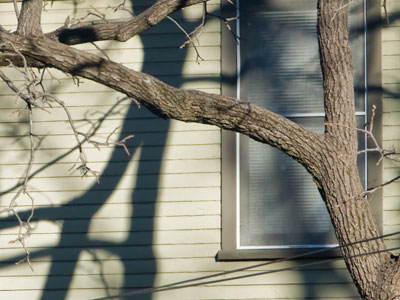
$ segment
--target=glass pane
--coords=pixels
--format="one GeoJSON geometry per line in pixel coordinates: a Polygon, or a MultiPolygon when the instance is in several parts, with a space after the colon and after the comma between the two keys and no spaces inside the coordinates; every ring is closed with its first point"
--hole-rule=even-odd
{"type": "MultiPolygon", "coordinates": [[[[278,150],[266,145],[247,139],[249,155],[248,179],[248,202],[241,200],[241,217],[240,238],[241,246],[294,246],[336,244],[329,215],[316,187],[311,177],[301,165],[278,150]]],[[[306,119],[296,119],[295,122],[300,122],[306,127],[318,133],[323,133],[324,118],[308,118],[306,119]]]]}
{"type": "MultiPolygon", "coordinates": [[[[268,1],[241,1],[241,7],[241,90],[241,98],[260,105],[280,114],[313,113],[323,113],[323,93],[317,36],[316,19],[316,1],[296,1],[297,5],[289,5],[294,1],[274,0],[268,1]]],[[[350,23],[352,27],[350,39],[354,46],[353,57],[353,64],[355,68],[355,77],[357,110],[364,111],[364,57],[363,16],[362,3],[357,2],[357,6],[351,7],[352,14],[350,23]]]]}
{"type": "MultiPolygon", "coordinates": [[[[357,160],[360,177],[364,185],[365,188],[366,185],[366,174],[367,154],[365,153],[360,153],[357,160]]],[[[359,151],[366,149],[366,139],[367,137],[365,133],[359,132],[358,133],[358,147],[359,151]]],[[[364,129],[365,121],[365,116],[358,116],[356,120],[357,122],[357,128],[362,129],[364,129]]]]}
{"type": "Polygon", "coordinates": [[[350,13],[349,26],[350,24],[349,38],[351,43],[352,51],[352,59],[354,70],[354,86],[356,103],[356,111],[361,112],[365,111],[365,92],[366,94],[365,86],[366,80],[365,76],[366,74],[365,67],[366,69],[365,60],[365,44],[364,11],[364,1],[355,2],[355,5],[350,5],[350,13]]]}
{"type": "MultiPolygon", "coordinates": [[[[328,213],[314,182],[303,166],[276,149],[246,138],[249,154],[247,174],[248,178],[247,195],[242,198],[240,210],[240,245],[246,247],[261,246],[281,248],[286,246],[295,247],[318,247],[337,243],[328,213]]],[[[294,121],[319,134],[323,133],[324,127],[324,118],[295,118],[294,121]]],[[[360,177],[364,181],[365,173],[365,157],[363,153],[359,158],[360,177]]],[[[364,149],[365,134],[359,133],[359,150],[364,149]]],[[[364,117],[357,117],[357,126],[363,129],[364,117]]]]}

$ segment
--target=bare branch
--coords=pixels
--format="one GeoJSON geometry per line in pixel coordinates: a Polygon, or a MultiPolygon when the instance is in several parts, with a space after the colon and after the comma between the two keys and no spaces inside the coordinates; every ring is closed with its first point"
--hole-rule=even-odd
{"type": "Polygon", "coordinates": [[[29,105],[29,122],[30,128],[29,132],[30,142],[30,158],[23,179],[23,183],[14,196],[11,200],[9,206],[6,208],[1,210],[0,214],[7,212],[11,213],[15,215],[19,223],[19,228],[18,235],[16,239],[9,242],[12,243],[19,242],[23,248],[25,252],[25,258],[16,263],[18,264],[25,261],[29,263],[29,266],[33,272],[33,268],[30,261],[30,253],[25,243],[25,238],[29,236],[32,230],[30,222],[34,214],[34,199],[27,190],[28,183],[30,178],[31,172],[35,157],[34,133],[33,124],[32,109],[29,105]],[[19,215],[16,209],[17,205],[17,201],[23,194],[27,196],[31,201],[31,212],[27,220],[23,221],[19,215]]]}
{"type": "Polygon", "coordinates": [[[362,150],[358,151],[357,155],[368,152],[378,152],[380,155],[380,157],[376,164],[379,165],[384,158],[386,158],[395,161],[400,162],[400,158],[395,156],[400,154],[393,150],[386,150],[381,147],[378,142],[373,132],[374,120],[376,112],[376,107],[377,106],[373,105],[371,111],[371,117],[370,122],[365,126],[369,129],[353,128],[346,125],[336,123],[336,124],[326,122],[324,126],[331,126],[343,128],[347,129],[351,131],[355,131],[363,133],[367,135],[372,141],[375,147],[373,148],[369,148],[362,150]]]}
{"type": "Polygon", "coordinates": [[[382,5],[384,9],[384,12],[386,20],[386,25],[389,26],[389,20],[387,8],[387,0],[384,0],[382,5]]]}
{"type": "Polygon", "coordinates": [[[116,142],[110,142],[110,138],[120,127],[121,126],[117,126],[107,137],[105,142],[99,142],[92,139],[91,139],[88,135],[81,132],[76,132],[80,135],[84,136],[86,141],[96,147],[99,151],[101,147],[104,147],[119,146],[123,147],[128,156],[130,156],[130,153],[127,146],[126,145],[126,141],[134,137],[134,135],[132,134],[125,137],[121,140],[116,142]]]}
{"type": "Polygon", "coordinates": [[[167,16],[167,18],[175,24],[186,36],[188,40],[180,46],[180,50],[181,49],[187,45],[187,43],[191,43],[195,50],[197,55],[196,60],[197,63],[199,63],[199,60],[204,60],[200,55],[196,46],[191,37],[179,23],[171,17],[167,16]]]}
{"type": "MultiPolygon", "coordinates": [[[[229,23],[238,19],[236,16],[227,18],[220,15],[212,14],[214,13],[207,12],[207,16],[216,18],[221,20],[224,24],[228,30],[232,35],[236,42],[237,44],[239,40],[240,39],[238,35],[234,32],[230,24],[229,23]]],[[[229,0],[227,0],[227,1],[231,3],[229,0]]]]}
{"type": "Polygon", "coordinates": [[[25,81],[22,89],[15,86],[11,79],[9,78],[0,70],[0,78],[8,85],[10,89],[14,91],[18,97],[25,101],[28,107],[35,106],[33,107],[38,107],[32,97],[32,93],[30,89],[35,80],[35,76],[32,71],[28,69],[28,64],[26,59],[19,50],[17,50],[13,44],[9,42],[4,43],[0,44],[0,48],[5,45],[9,45],[12,49],[18,56],[22,62],[23,71],[21,71],[13,65],[13,64],[10,60],[8,66],[13,67],[18,71],[23,74],[25,81]],[[28,95],[22,91],[24,90],[28,92],[28,95]],[[33,77],[30,76],[33,75],[33,77]]]}
{"type": "Polygon", "coordinates": [[[98,50],[109,60],[111,60],[110,58],[105,51],[104,51],[93,42],[90,43],[98,50]]]}
{"type": "MultiPolygon", "coordinates": [[[[99,118],[95,120],[85,120],[90,124],[90,128],[85,135],[90,138],[94,136],[98,131],[101,127],[106,119],[110,116],[119,112],[114,112],[115,110],[123,101],[128,100],[126,97],[119,100],[106,112],[99,118]]],[[[45,166],[40,167],[30,174],[29,179],[30,179],[39,173],[60,160],[65,157],[72,153],[78,149],[78,144],[73,147],[65,152],[61,154],[56,158],[49,162],[45,166]]],[[[20,182],[7,189],[0,192],[0,196],[7,194],[17,189],[22,186],[23,182],[20,182]]],[[[40,141],[35,147],[38,148],[40,141]]],[[[86,143],[86,140],[82,141],[86,143]]]]}
{"type": "Polygon", "coordinates": [[[18,20],[20,14],[19,11],[17,0],[13,0],[13,2],[15,13],[18,20]]]}
{"type": "Polygon", "coordinates": [[[240,101],[236,99],[220,95],[214,95],[198,91],[176,89],[149,75],[132,70],[122,65],[48,39],[37,38],[26,43],[24,38],[19,36],[0,33],[0,40],[12,41],[23,54],[30,58],[38,60],[67,73],[80,76],[98,82],[123,93],[133,99],[137,99],[153,112],[167,118],[171,118],[187,122],[197,122],[215,125],[225,129],[232,130],[245,134],[258,141],[272,145],[283,150],[289,155],[302,163],[307,155],[311,161],[316,161],[316,149],[324,142],[320,137],[289,120],[270,111],[250,103],[240,101]],[[311,142],[304,148],[306,140],[311,142]]]}
{"type": "Polygon", "coordinates": [[[159,0],[149,8],[137,16],[126,19],[118,19],[91,21],[74,25],[68,28],[64,27],[64,26],[45,35],[48,37],[69,45],[106,40],[125,41],[159,23],[172,13],[182,8],[194,5],[209,0],[189,0],[185,1],[177,0],[159,0]]]}
{"type": "Polygon", "coordinates": [[[366,194],[368,193],[372,193],[379,189],[384,187],[400,179],[400,175],[398,176],[397,176],[388,181],[381,184],[377,186],[373,187],[367,189],[366,194]]]}
{"type": "Polygon", "coordinates": [[[120,10],[121,11],[125,11],[129,13],[130,15],[134,16],[134,13],[133,15],[132,11],[125,7],[126,0],[123,0],[120,4],[115,7],[108,6],[107,8],[111,8],[116,12],[120,10]]]}
{"type": "Polygon", "coordinates": [[[21,11],[19,15],[18,22],[17,33],[22,36],[29,37],[43,35],[41,24],[41,14],[43,6],[43,0],[30,0],[28,1],[23,1],[22,4],[21,11]]]}
{"type": "MultiPolygon", "coordinates": [[[[86,15],[78,19],[72,19],[72,21],[78,25],[79,24],[90,16],[94,16],[107,23],[109,23],[109,21],[105,18],[105,14],[104,14],[97,9],[92,6],[90,6],[95,12],[89,10],[86,15]]],[[[63,27],[66,28],[68,27],[69,21],[66,20],[63,27]]]]}
{"type": "Polygon", "coordinates": [[[22,99],[29,105],[30,105],[30,98],[25,95],[26,94],[21,93],[19,89],[15,86],[11,79],[6,76],[6,74],[4,74],[0,69],[0,77],[7,85],[12,90],[22,99]]]}
{"type": "Polygon", "coordinates": [[[347,3],[343,5],[337,9],[336,10],[331,19],[331,23],[333,20],[336,16],[339,11],[345,9],[351,4],[353,0],[348,0],[348,3],[347,3]]]}
{"type": "Polygon", "coordinates": [[[56,96],[45,93],[41,94],[40,95],[40,96],[43,100],[48,101],[52,101],[60,105],[63,109],[66,114],[68,121],[75,137],[77,146],[78,146],[79,156],[79,160],[81,163],[76,169],[80,171],[82,175],[82,177],[84,177],[88,174],[93,174],[96,178],[96,180],[99,184],[99,177],[100,173],[88,167],[88,162],[85,154],[82,147],[82,143],[79,138],[79,134],[76,128],[73,120],[69,110],[68,108],[63,101],[57,98],[56,96]]]}
{"type": "Polygon", "coordinates": [[[4,27],[0,25],[0,31],[7,33],[10,32],[4,28],[4,27]]]}
{"type": "MultiPolygon", "coordinates": [[[[189,35],[191,38],[180,46],[180,48],[182,48],[186,46],[192,39],[197,39],[201,33],[204,26],[206,22],[207,10],[206,2],[203,2],[203,7],[202,18],[201,22],[189,35]]],[[[193,45],[193,42],[192,43],[193,45]]]]}

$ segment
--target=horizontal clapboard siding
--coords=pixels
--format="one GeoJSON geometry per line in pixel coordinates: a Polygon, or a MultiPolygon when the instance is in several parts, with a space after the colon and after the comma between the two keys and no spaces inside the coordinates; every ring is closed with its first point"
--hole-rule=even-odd
{"type": "MultiPolygon", "coordinates": [[[[400,108],[399,93],[400,79],[399,75],[400,65],[400,51],[398,47],[400,44],[400,24],[399,20],[400,6],[398,1],[387,2],[387,7],[389,23],[382,31],[383,47],[382,45],[383,58],[382,62],[383,68],[383,87],[384,91],[383,108],[384,112],[383,117],[383,145],[385,149],[399,149],[400,143],[400,138],[399,134],[400,126],[400,108]]],[[[390,233],[400,230],[400,184],[396,182],[384,188],[384,233],[390,233]]],[[[384,180],[388,181],[399,175],[400,171],[400,163],[391,161],[384,160],[384,180]]],[[[387,239],[386,244],[391,248],[400,246],[400,236],[394,236],[387,239]]]]}
{"type": "MultiPolygon", "coordinates": [[[[34,110],[34,128],[38,138],[42,139],[32,170],[35,174],[29,186],[35,202],[34,232],[27,241],[31,254],[35,272],[28,271],[26,263],[15,267],[14,263],[25,253],[17,242],[10,245],[18,229],[15,217],[4,215],[0,217],[0,243],[1,259],[0,286],[2,298],[39,299],[44,296],[50,298],[87,299],[126,289],[138,288],[167,283],[220,270],[215,264],[214,256],[220,248],[220,130],[211,126],[162,120],[106,87],[84,80],[77,87],[70,76],[55,70],[44,73],[43,84],[46,89],[68,105],[76,126],[84,133],[93,133],[92,139],[101,142],[105,141],[113,131],[110,141],[117,141],[130,134],[135,136],[126,143],[132,157],[128,156],[122,148],[104,147],[99,150],[87,143],[83,147],[91,168],[102,173],[100,185],[92,175],[81,179],[79,172],[68,171],[77,161],[76,143],[63,109],[54,103],[50,114],[42,110],[34,110]]],[[[80,45],[75,47],[118,61],[135,70],[143,70],[174,86],[220,94],[220,24],[217,18],[209,21],[195,43],[179,50],[186,37],[177,26],[168,20],[125,43],[102,42],[96,43],[105,52],[99,52],[92,44],[80,45]],[[199,65],[196,48],[203,59],[199,65]]],[[[15,97],[4,83],[0,83],[0,146],[0,191],[12,190],[21,178],[29,160],[28,118],[22,104],[16,103],[15,97]]],[[[80,3],[74,14],[71,2],[56,1],[43,20],[43,29],[47,31],[62,25],[66,16],[81,18],[93,6],[110,14],[112,10],[104,10],[110,2],[90,1],[80,3]]],[[[197,5],[173,16],[188,32],[200,23],[202,7],[197,5]]],[[[7,28],[15,28],[12,4],[0,4],[0,19],[7,28]]],[[[22,197],[19,201],[19,214],[26,219],[30,207],[29,199],[22,197]]],[[[5,208],[16,191],[0,194],[0,207],[5,208]]],[[[150,1],[135,1],[135,13],[143,11],[150,1]]],[[[5,70],[19,85],[24,81],[15,70],[5,70]]],[[[211,1],[209,12],[219,13],[219,1],[211,1]]],[[[127,17],[127,13],[119,13],[114,17],[127,17]]]]}
{"type": "MultiPolygon", "coordinates": [[[[131,133],[135,135],[127,144],[131,157],[122,148],[102,147],[100,151],[88,143],[83,146],[91,168],[103,174],[99,185],[93,176],[81,178],[79,172],[70,170],[77,161],[78,153],[74,146],[74,139],[64,111],[55,103],[49,113],[39,110],[34,111],[34,131],[42,141],[33,166],[34,177],[30,183],[29,190],[35,199],[36,211],[32,224],[35,230],[28,240],[34,272],[26,264],[14,265],[25,254],[18,243],[10,243],[19,229],[14,216],[0,215],[0,281],[1,299],[91,299],[139,289],[170,284],[185,280],[222,273],[253,265],[258,262],[216,262],[215,256],[221,247],[221,167],[220,130],[212,126],[163,120],[106,87],[84,80],[77,87],[70,76],[53,69],[43,75],[43,83],[47,90],[68,104],[76,125],[82,132],[93,133],[93,139],[102,143],[115,130],[110,139],[116,141],[131,133]]],[[[143,70],[174,86],[220,94],[221,25],[218,19],[211,18],[195,42],[196,49],[190,44],[179,50],[186,37],[169,19],[125,43],[105,42],[95,43],[104,50],[99,52],[91,43],[75,47],[121,62],[138,71],[143,70]],[[196,48],[204,61],[198,64],[196,48]]],[[[359,299],[344,264],[339,261],[305,267],[300,266],[314,261],[301,260],[261,266],[231,274],[221,274],[220,278],[229,278],[238,275],[248,275],[290,268],[284,271],[152,294],[151,299],[355,299],[359,299]]],[[[0,82],[0,191],[0,208],[6,207],[16,191],[11,189],[18,184],[29,160],[28,117],[22,103],[15,102],[15,97],[5,84],[0,82]]],[[[42,20],[44,30],[48,31],[63,25],[66,16],[77,19],[83,17],[92,6],[110,16],[113,10],[105,8],[109,5],[118,5],[121,1],[88,0],[79,2],[75,10],[72,1],[55,1],[42,20]]],[[[185,9],[171,16],[187,31],[193,30],[201,21],[202,5],[185,9]]],[[[16,27],[12,4],[0,2],[0,23],[10,30],[16,27]]],[[[31,204],[28,198],[19,199],[19,213],[26,218],[31,204]]],[[[134,12],[138,13],[148,7],[150,0],[134,0],[134,12]]],[[[208,12],[220,14],[220,0],[211,0],[208,5],[208,12]]],[[[16,71],[5,70],[20,85],[23,81],[16,71]]],[[[114,17],[121,18],[130,16],[125,12],[119,12],[114,17]]],[[[136,299],[150,299],[147,295],[136,299]]]]}
{"type": "MultiPolygon", "coordinates": [[[[133,201],[142,202],[159,202],[198,201],[202,200],[211,201],[219,201],[220,197],[219,187],[191,187],[176,189],[160,188],[155,196],[152,189],[140,189],[135,190],[135,196],[138,198],[133,201]]],[[[99,204],[103,203],[101,196],[105,193],[101,188],[96,190],[82,191],[48,191],[44,197],[39,197],[43,192],[33,191],[30,193],[38,198],[37,205],[53,205],[68,204],[68,199],[83,198],[79,200],[79,204],[99,204]],[[80,197],[84,194],[86,197],[80,197]]],[[[108,194],[107,203],[133,203],[131,198],[132,190],[121,190],[115,190],[110,196],[108,194]]],[[[28,200],[21,199],[21,205],[29,205],[28,200]]],[[[6,197],[13,197],[12,193],[6,197]]]]}
{"type": "MultiPolygon", "coordinates": [[[[216,299],[231,300],[247,300],[260,299],[257,295],[265,295],[262,299],[266,300],[279,299],[285,300],[292,299],[298,300],[305,299],[301,296],[296,298],[296,296],[305,294],[304,290],[307,288],[313,292],[317,297],[307,299],[359,299],[354,291],[350,296],[346,285],[332,285],[323,285],[313,286],[297,285],[291,286],[292,288],[288,290],[286,285],[275,285],[275,292],[272,292],[271,287],[266,285],[254,286],[248,291],[241,286],[233,286],[228,289],[223,288],[219,286],[208,287],[206,290],[201,288],[193,288],[174,291],[170,291],[159,293],[155,293],[152,299],[160,300],[163,299],[189,299],[193,300],[202,299],[207,299],[212,300],[216,299]],[[222,290],[227,292],[221,293],[222,290]],[[201,299],[198,295],[202,295],[201,299]]],[[[98,289],[73,289],[67,293],[70,299],[75,299],[79,298],[90,299],[99,298],[109,296],[117,293],[115,289],[100,290],[98,289]]],[[[21,299],[28,294],[35,298],[40,298],[42,292],[38,291],[7,291],[2,293],[3,299],[11,300],[16,299],[21,299]]],[[[45,294],[52,299],[59,299],[65,294],[61,291],[53,290],[45,294]]],[[[139,295],[133,299],[149,299],[139,295]]]]}

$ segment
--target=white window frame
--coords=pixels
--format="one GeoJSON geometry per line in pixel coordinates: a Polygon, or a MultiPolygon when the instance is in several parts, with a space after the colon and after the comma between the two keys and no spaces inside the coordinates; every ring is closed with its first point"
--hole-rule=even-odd
{"type": "MultiPolygon", "coordinates": [[[[240,191],[241,187],[240,178],[240,134],[223,131],[222,139],[222,241],[221,250],[218,254],[218,259],[223,260],[252,259],[285,257],[289,254],[303,253],[311,248],[332,247],[337,245],[314,245],[310,247],[306,245],[299,247],[283,246],[240,246],[240,191]],[[235,149],[231,150],[233,145],[235,149]]],[[[230,56],[228,60],[234,56],[236,64],[232,68],[232,59],[229,63],[222,61],[223,94],[240,98],[240,72],[236,66],[240,66],[240,48],[233,39],[231,33],[226,30],[222,24],[223,35],[222,46],[222,57],[230,56]],[[237,48],[235,55],[225,55],[227,50],[233,46],[237,48]]],[[[364,56],[365,66],[365,91],[370,86],[381,86],[381,59],[380,30],[374,29],[366,33],[367,24],[364,29],[365,33],[365,46],[367,52],[364,56]],[[372,64],[368,59],[371,46],[373,47],[374,60],[372,64]]],[[[366,185],[374,186],[382,181],[382,171],[380,166],[371,168],[371,164],[365,157],[366,185]]],[[[364,98],[366,111],[356,113],[357,116],[363,116],[366,122],[368,118],[368,110],[372,104],[378,102],[381,98],[381,94],[377,89],[366,94],[364,98]]],[[[364,0],[365,24],[379,15],[379,6],[369,0],[364,0]]],[[[382,196],[380,192],[372,197],[375,201],[375,210],[377,214],[378,223],[381,224],[382,207],[382,196]]],[[[297,114],[285,115],[285,117],[323,117],[324,113],[312,113],[308,114],[297,114]]],[[[239,7],[237,6],[235,11],[229,8],[223,12],[227,16],[233,13],[239,14],[239,7]]],[[[340,252],[332,250],[318,256],[337,256],[340,252]]],[[[238,20],[235,27],[236,35],[240,36],[240,24],[238,20]]],[[[368,141],[366,136],[364,140],[366,148],[368,141]]],[[[381,129],[381,124],[377,124],[381,129]]]]}

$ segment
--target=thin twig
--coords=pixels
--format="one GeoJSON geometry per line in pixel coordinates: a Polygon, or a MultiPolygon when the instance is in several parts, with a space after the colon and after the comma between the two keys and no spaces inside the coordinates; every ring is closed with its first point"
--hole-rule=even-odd
{"type": "Polygon", "coordinates": [[[91,175],[95,176],[97,182],[99,183],[99,177],[100,173],[89,168],[87,164],[88,162],[85,154],[83,150],[82,143],[79,138],[79,134],[76,128],[72,117],[68,108],[63,101],[57,98],[56,96],[48,94],[43,93],[41,96],[43,100],[44,99],[48,101],[52,101],[60,105],[63,109],[67,117],[70,127],[72,130],[78,147],[79,155],[79,159],[81,163],[77,168],[81,173],[83,178],[84,177],[88,174],[93,174],[91,175]]]}
{"type": "Polygon", "coordinates": [[[98,50],[110,61],[111,61],[110,57],[108,56],[104,50],[103,50],[93,42],[90,43],[98,50]]]}
{"type": "Polygon", "coordinates": [[[132,134],[125,137],[121,140],[116,142],[110,142],[110,140],[111,136],[122,126],[117,126],[107,137],[105,142],[101,142],[91,139],[88,135],[81,132],[77,132],[78,134],[83,136],[87,142],[93,145],[96,149],[100,150],[101,147],[122,146],[129,157],[130,153],[128,148],[126,145],[126,141],[134,137],[134,135],[132,134]]]}
{"type": "MultiPolygon", "coordinates": [[[[190,39],[197,39],[201,33],[204,27],[206,22],[207,10],[206,2],[203,2],[203,7],[202,18],[201,23],[188,35],[192,38],[190,39]]],[[[185,47],[190,42],[188,39],[187,41],[183,43],[180,47],[181,49],[185,47]]]]}
{"type": "Polygon", "coordinates": [[[339,11],[344,9],[348,7],[353,1],[354,0],[349,0],[348,3],[338,8],[335,12],[331,19],[331,23],[335,18],[336,16],[339,11]]]}
{"type": "Polygon", "coordinates": [[[377,166],[381,163],[384,158],[386,158],[393,161],[400,162],[400,158],[396,157],[396,155],[400,155],[396,151],[392,150],[386,150],[381,147],[372,131],[374,126],[374,122],[376,111],[376,107],[377,106],[373,105],[371,111],[371,117],[370,122],[366,124],[367,129],[355,128],[350,127],[342,124],[334,123],[325,123],[326,126],[336,126],[344,128],[351,130],[355,130],[362,133],[366,134],[372,141],[375,147],[361,150],[356,154],[360,154],[368,152],[377,152],[381,155],[377,162],[377,166]]]}
{"type": "Polygon", "coordinates": [[[196,62],[199,63],[199,60],[204,60],[200,55],[198,50],[190,35],[186,31],[178,22],[171,17],[169,16],[167,16],[167,20],[168,19],[174,23],[186,36],[188,40],[182,44],[179,48],[181,49],[186,46],[187,43],[191,43],[193,46],[196,52],[197,57],[196,58],[196,62]]]}
{"type": "Polygon", "coordinates": [[[25,242],[25,238],[29,236],[32,230],[30,222],[33,217],[35,204],[34,199],[27,190],[28,183],[30,178],[35,156],[34,131],[32,106],[28,105],[29,115],[29,122],[30,128],[29,132],[30,140],[30,157],[27,168],[26,167],[23,183],[17,192],[11,200],[8,207],[0,211],[0,214],[6,212],[10,212],[14,214],[17,219],[19,223],[19,228],[18,235],[16,239],[9,242],[12,243],[19,242],[23,248],[25,252],[25,258],[24,258],[15,264],[19,264],[26,261],[33,272],[33,267],[30,261],[30,253],[27,247],[25,242]],[[30,199],[31,203],[31,212],[27,220],[23,221],[18,212],[16,211],[17,201],[22,194],[26,195],[30,199]]]}
{"type": "Polygon", "coordinates": [[[387,8],[387,0],[384,0],[383,3],[384,12],[386,20],[386,25],[389,26],[389,20],[387,8]]]}
{"type": "Polygon", "coordinates": [[[0,26],[0,31],[5,33],[9,33],[11,31],[9,30],[8,30],[1,25],[0,26]]]}
{"type": "Polygon", "coordinates": [[[18,20],[19,18],[19,14],[20,16],[18,5],[17,0],[13,0],[13,2],[15,13],[18,20]]]}
{"type": "Polygon", "coordinates": [[[366,193],[372,193],[381,188],[383,188],[383,187],[388,185],[400,179],[400,175],[398,176],[397,176],[388,181],[381,184],[377,186],[373,187],[367,189],[366,193]]]}
{"type": "Polygon", "coordinates": [[[235,40],[236,43],[239,44],[240,37],[236,34],[232,28],[229,23],[238,19],[238,16],[226,18],[222,16],[207,12],[207,16],[216,18],[222,20],[228,30],[232,35],[235,40]]]}
{"type": "Polygon", "coordinates": [[[125,6],[126,0],[123,0],[120,4],[115,7],[109,6],[105,8],[108,9],[110,8],[113,9],[114,13],[118,11],[124,11],[128,12],[131,16],[134,16],[133,12],[127,8],[125,6]]]}

